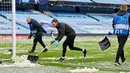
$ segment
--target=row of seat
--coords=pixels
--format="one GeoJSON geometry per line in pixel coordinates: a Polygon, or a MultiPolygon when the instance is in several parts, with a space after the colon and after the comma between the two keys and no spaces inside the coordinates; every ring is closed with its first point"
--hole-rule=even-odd
{"type": "MultiPolygon", "coordinates": [[[[42,13],[37,13],[36,11],[35,13],[32,13],[31,12],[29,13],[29,12],[25,13],[24,14],[20,12],[16,14],[16,21],[17,21],[17,33],[21,34],[20,33],[23,33],[23,34],[29,34],[29,29],[26,29],[30,27],[28,25],[26,21],[26,19],[27,17],[30,17],[37,20],[39,23],[41,23],[45,29],[45,30],[49,31],[49,30],[52,30],[55,31],[55,33],[57,33],[56,29],[52,28],[52,25],[51,22],[53,18],[52,18],[53,17],[59,20],[60,22],[64,22],[70,25],[70,26],[72,26],[72,28],[74,28],[75,31],[76,31],[77,34],[85,33],[84,34],[87,33],[87,34],[104,34],[104,33],[108,33],[110,31],[112,32],[113,30],[111,25],[112,25],[112,19],[113,18],[112,15],[107,15],[107,14],[102,15],[102,14],[87,14],[90,15],[91,17],[88,17],[87,15],[84,15],[79,13],[68,13],[68,12],[52,12],[51,14],[42,14],[42,13]],[[101,21],[97,21],[98,20],[92,19],[95,18],[101,21]],[[52,16],[52,17],[49,17],[52,16]],[[93,18],[90,18],[93,17],[93,18]],[[25,28],[26,27],[26,28],[25,28]],[[97,32],[98,31],[98,32],[97,32]]],[[[7,17],[7,19],[5,19],[6,18],[0,17],[0,20],[2,20],[2,21],[0,21],[0,29],[6,28],[6,27],[9,28],[10,27],[12,28],[12,24],[11,21],[9,21],[9,18],[10,20],[12,19],[12,15],[11,14],[4,14],[7,17]],[[2,23],[4,23],[4,26],[2,26],[2,23]],[[5,20],[3,21],[3,20],[5,20]],[[6,24],[5,24],[6,23],[6,24]]],[[[7,31],[11,33],[10,31],[7,31]]],[[[4,33],[5,31],[3,30],[4,33]]]]}
{"type": "MultiPolygon", "coordinates": [[[[12,23],[12,16],[13,15],[9,14],[3,13],[5,14],[1,14],[6,17],[7,18],[5,18],[1,16],[0,17],[0,34],[12,34],[12,26],[13,28],[12,23]]],[[[29,34],[29,30],[17,24],[16,27],[16,33],[19,34],[29,34]]]]}
{"type": "Polygon", "coordinates": [[[69,2],[67,1],[74,2],[81,2],[94,3],[92,2],[96,3],[100,3],[111,4],[130,4],[130,1],[128,0],[49,0],[52,1],[65,1],[69,2]]]}
{"type": "MultiPolygon", "coordinates": [[[[112,4],[130,4],[124,0],[93,0],[94,2],[99,3],[112,4]]],[[[128,1],[130,0],[126,0],[128,1]]]]}
{"type": "Polygon", "coordinates": [[[98,33],[102,34],[110,32],[108,31],[112,32],[113,30],[111,24],[112,26],[112,17],[113,19],[112,15],[110,15],[104,14],[106,15],[98,14],[87,14],[90,15],[100,20],[101,21],[94,20],[96,19],[91,18],[86,15],[81,14],[77,13],[67,13],[57,12],[53,12],[53,14],[51,14],[51,16],[56,18],[57,19],[62,22],[64,22],[68,24],[73,27],[75,31],[79,34],[81,33],[94,34],[100,34],[98,33]],[[98,31],[100,32],[97,32],[98,31]]]}

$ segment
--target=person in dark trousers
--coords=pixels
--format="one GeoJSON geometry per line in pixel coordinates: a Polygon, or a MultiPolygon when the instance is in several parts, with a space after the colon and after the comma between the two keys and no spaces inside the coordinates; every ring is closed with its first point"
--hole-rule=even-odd
{"type": "Polygon", "coordinates": [[[119,43],[117,52],[116,56],[115,65],[121,65],[121,63],[119,61],[120,56],[123,64],[124,63],[126,59],[125,60],[124,53],[124,46],[127,40],[129,34],[130,20],[130,15],[127,11],[127,7],[128,9],[127,5],[121,5],[120,10],[117,14],[114,15],[113,23],[114,33],[115,34],[117,35],[118,43],[118,45],[119,43]]]}
{"type": "Polygon", "coordinates": [[[45,45],[43,41],[42,42],[42,37],[43,33],[47,33],[41,25],[34,19],[28,17],[26,20],[29,25],[30,29],[30,31],[31,31],[29,36],[28,39],[32,39],[31,38],[33,35],[34,37],[33,43],[32,50],[27,52],[32,53],[36,50],[35,49],[38,41],[42,46],[44,48],[46,48],[42,51],[44,52],[48,51],[48,50],[45,45]]]}
{"type": "Polygon", "coordinates": [[[58,41],[59,43],[65,34],[66,38],[66,39],[62,45],[63,46],[62,55],[62,57],[58,60],[63,61],[65,59],[65,55],[67,50],[68,49],[66,49],[68,45],[69,47],[69,49],[72,50],[82,51],[84,55],[85,58],[87,51],[86,49],[82,49],[77,47],[74,47],[74,42],[76,35],[75,31],[72,29],[74,28],[72,28],[68,25],[65,23],[60,23],[57,19],[53,19],[51,23],[52,23],[54,27],[58,30],[58,35],[55,39],[51,41],[51,43],[55,43],[57,47],[58,45],[58,41]]]}

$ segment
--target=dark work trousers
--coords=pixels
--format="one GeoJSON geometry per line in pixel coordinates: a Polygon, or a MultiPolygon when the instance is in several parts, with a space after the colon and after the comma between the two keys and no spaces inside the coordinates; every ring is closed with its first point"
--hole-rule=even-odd
{"type": "Polygon", "coordinates": [[[46,47],[42,40],[42,35],[39,35],[35,36],[35,37],[33,41],[33,44],[32,51],[35,51],[35,49],[38,41],[42,46],[44,49],[46,47]]]}
{"type": "Polygon", "coordinates": [[[82,51],[82,49],[77,47],[74,47],[74,41],[76,36],[74,35],[70,36],[67,36],[67,37],[63,44],[62,43],[63,46],[62,57],[65,57],[66,52],[67,48],[68,45],[69,47],[69,49],[72,50],[82,51]]]}
{"type": "Polygon", "coordinates": [[[128,36],[129,35],[117,35],[118,43],[118,50],[116,56],[116,61],[119,61],[120,56],[122,61],[123,59],[124,61],[124,46],[127,40],[128,36]]]}

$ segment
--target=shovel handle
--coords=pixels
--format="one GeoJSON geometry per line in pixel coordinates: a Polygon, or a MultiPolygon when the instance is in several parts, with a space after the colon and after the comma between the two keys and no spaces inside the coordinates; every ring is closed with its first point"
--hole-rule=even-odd
{"type": "MultiPolygon", "coordinates": [[[[35,55],[38,56],[41,52],[42,54],[43,50],[47,47],[43,48],[38,54],[35,55]]],[[[46,46],[49,47],[50,47],[51,43],[46,46]]]]}
{"type": "MultiPolygon", "coordinates": [[[[35,55],[38,56],[41,52],[42,54],[43,50],[47,47],[43,48],[38,54],[35,55]]],[[[55,38],[53,33],[52,31],[51,35],[53,39],[55,38]]],[[[48,49],[50,47],[51,43],[47,45],[48,49]]]]}

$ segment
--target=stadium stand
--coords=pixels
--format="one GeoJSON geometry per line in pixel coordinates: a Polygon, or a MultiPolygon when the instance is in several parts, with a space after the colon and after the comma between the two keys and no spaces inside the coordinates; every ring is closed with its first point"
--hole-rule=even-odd
{"type": "MultiPolygon", "coordinates": [[[[23,10],[17,10],[16,18],[17,28],[18,29],[17,31],[21,29],[26,29],[23,31],[18,32],[18,34],[29,34],[29,27],[27,23],[26,22],[26,18],[29,17],[33,18],[39,21],[43,26],[43,27],[47,27],[46,30],[50,30],[50,29],[55,31],[55,30],[50,23],[52,22],[50,21],[54,18],[58,19],[60,22],[64,22],[68,24],[73,27],[77,34],[105,34],[109,32],[109,31],[112,32],[113,30],[111,24],[112,26],[113,14],[111,13],[114,13],[114,8],[120,9],[119,8],[120,4],[130,4],[130,1],[128,0],[48,0],[51,1],[56,1],[56,3],[52,3],[55,5],[44,5],[40,4],[36,6],[38,7],[36,8],[35,5],[36,7],[35,3],[34,6],[32,3],[32,8],[30,9],[28,7],[31,7],[27,4],[23,4],[19,5],[22,9],[22,6],[26,8],[23,8],[23,10]],[[32,9],[36,9],[35,8],[37,9],[37,11],[33,10],[30,10],[32,9]],[[69,6],[66,5],[70,4],[69,5],[69,6]],[[62,3],[57,3],[60,2],[62,3]],[[85,3],[87,4],[84,4],[85,3]],[[85,14],[86,13],[88,14],[85,14]],[[98,31],[100,32],[97,32],[98,31]]],[[[2,26],[0,26],[1,29],[12,29],[11,24],[10,26],[12,19],[10,15],[11,14],[1,14],[1,11],[0,14],[0,19],[5,21],[9,23],[7,24],[1,21],[0,22],[2,26]],[[5,24],[9,26],[7,27],[6,27],[2,24],[5,24]]],[[[55,33],[57,33],[56,31],[55,33]]]]}
{"type": "MultiPolygon", "coordinates": [[[[11,21],[7,19],[2,17],[1,15],[0,18],[0,31],[1,29],[0,34],[12,34],[12,22],[11,21]]],[[[16,28],[16,33],[19,34],[28,34],[29,32],[27,31],[29,30],[19,25],[17,25],[16,28]]]]}
{"type": "MultiPolygon", "coordinates": [[[[61,1],[67,1],[71,2],[69,1],[74,2],[87,2],[92,3],[92,1],[91,0],[59,0],[61,1]]],[[[49,0],[52,1],[57,1],[55,0],[49,0]]],[[[58,1],[60,1],[58,0],[56,0],[58,1]]]]}
{"type": "MultiPolygon", "coordinates": [[[[17,12],[16,17],[16,23],[18,28],[19,26],[19,30],[16,31],[18,31],[17,34],[29,34],[30,32],[29,31],[29,27],[26,21],[26,18],[29,17],[33,18],[39,21],[47,31],[50,30],[52,30],[53,29],[51,25],[52,24],[48,24],[51,22],[52,18],[40,12],[32,10],[33,11],[23,11],[25,12],[21,11],[17,11],[16,14],[17,12]],[[22,30],[24,31],[20,31],[20,29],[22,30]],[[48,28],[45,28],[46,27],[48,28]]],[[[12,23],[11,24],[12,19],[11,14],[4,14],[2,13],[1,19],[3,15],[4,18],[2,20],[4,19],[4,22],[8,21],[8,24],[6,24],[10,27],[8,28],[11,28],[9,31],[8,29],[8,33],[10,30],[10,33],[12,33],[11,29],[12,29],[12,23]]],[[[4,29],[3,31],[5,31],[4,29]]]]}
{"type": "Polygon", "coordinates": [[[124,0],[92,0],[97,3],[101,3],[112,4],[129,4],[124,0]]]}
{"type": "MultiPolygon", "coordinates": [[[[109,32],[110,30],[112,33],[112,26],[111,28],[112,22],[112,15],[106,14],[102,15],[104,14],[90,14],[92,13],[85,15],[79,13],[63,12],[55,12],[47,11],[43,11],[43,13],[36,11],[17,11],[16,17],[17,25],[17,34],[29,34],[29,27],[27,23],[26,22],[26,18],[29,17],[33,18],[39,21],[47,31],[50,30],[56,31],[57,30],[51,27],[53,26],[50,24],[52,19],[55,18],[59,20],[60,22],[64,22],[68,24],[73,27],[77,34],[105,34],[109,32]],[[97,32],[98,31],[100,32],[97,32]]],[[[4,25],[0,27],[1,29],[8,29],[7,33],[11,33],[10,29],[11,30],[12,29],[11,24],[12,24],[11,22],[12,18],[11,18],[10,14],[3,14],[4,17],[1,16],[0,19],[5,21],[9,23],[5,25],[8,25],[8,27],[3,28],[4,26],[4,25]]],[[[1,21],[0,21],[1,23],[3,22],[1,21]]],[[[2,33],[2,32],[1,30],[1,35],[2,33]]],[[[56,33],[58,32],[54,32],[56,33]]],[[[4,31],[6,30],[3,30],[4,31]]]]}
{"type": "Polygon", "coordinates": [[[95,19],[96,20],[102,24],[104,24],[102,26],[108,29],[113,29],[111,28],[112,26],[113,15],[111,14],[87,14],[91,16],[91,18],[95,19]]]}
{"type": "Polygon", "coordinates": [[[59,1],[63,2],[61,1],[68,2],[81,2],[92,3],[96,3],[109,4],[130,4],[130,1],[128,0],[48,0],[51,1],[59,1]]]}
{"type": "MultiPolygon", "coordinates": [[[[11,19],[12,15],[11,14],[7,14],[6,11],[1,11],[0,14],[0,31],[1,29],[0,34],[12,34],[12,17],[11,19]]],[[[17,22],[16,21],[17,26],[16,24],[16,33],[19,34],[29,34],[29,32],[27,28],[26,28],[21,24],[17,22]]]]}
{"type": "MultiPolygon", "coordinates": [[[[82,14],[78,13],[72,13],[58,12],[52,12],[54,13],[48,16],[51,16],[57,19],[61,22],[64,22],[68,24],[74,28],[78,34],[99,34],[99,33],[100,32],[101,35],[102,34],[104,34],[109,32],[110,30],[112,33],[112,26],[111,28],[112,22],[113,21],[108,21],[111,23],[109,25],[104,23],[103,22],[103,21],[98,21],[92,18],[82,14]],[[99,31],[99,32],[96,32],[98,31],[99,31]],[[107,27],[108,26],[110,27],[107,27]]],[[[101,19],[102,20],[104,20],[106,18],[107,20],[107,14],[106,17],[101,19]]],[[[92,15],[94,14],[89,14],[92,15]]],[[[98,18],[98,16],[96,17],[98,18]]],[[[109,18],[109,15],[108,16],[109,18]]],[[[100,20],[100,17],[99,19],[100,20]]]]}

